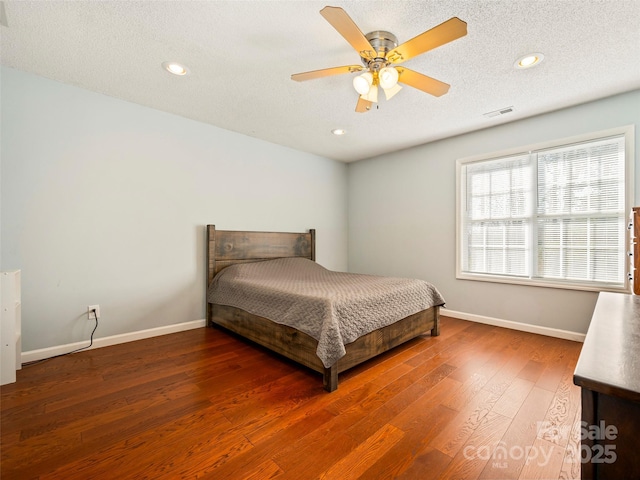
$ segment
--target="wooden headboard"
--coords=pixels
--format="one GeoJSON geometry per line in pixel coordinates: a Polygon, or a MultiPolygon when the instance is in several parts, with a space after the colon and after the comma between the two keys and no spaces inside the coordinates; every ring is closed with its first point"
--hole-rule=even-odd
{"type": "Polygon", "coordinates": [[[271,232],[216,230],[215,225],[207,225],[207,287],[218,272],[230,265],[237,263],[242,263],[288,257],[302,257],[315,261],[315,230],[311,229],[308,233],[271,232]]]}

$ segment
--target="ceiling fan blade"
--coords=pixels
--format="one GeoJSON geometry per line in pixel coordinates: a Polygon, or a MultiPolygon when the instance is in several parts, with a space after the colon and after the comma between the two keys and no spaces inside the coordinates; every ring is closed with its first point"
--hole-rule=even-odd
{"type": "Polygon", "coordinates": [[[398,82],[402,83],[423,91],[434,96],[438,97],[447,93],[450,87],[450,85],[412,70],[402,67],[396,67],[399,74],[398,82]]]}
{"type": "Polygon", "coordinates": [[[360,71],[365,68],[363,66],[353,65],[349,65],[347,66],[335,67],[324,69],[300,73],[291,75],[291,79],[297,81],[304,81],[328,76],[342,74],[350,73],[360,71]]]}
{"type": "Polygon", "coordinates": [[[371,108],[372,104],[373,103],[367,100],[366,100],[360,96],[359,96],[355,111],[359,113],[363,113],[369,111],[371,108]]]}
{"type": "Polygon", "coordinates": [[[320,13],[347,41],[361,56],[367,59],[373,59],[376,55],[374,49],[359,28],[355,23],[342,8],[327,6],[322,9],[320,13]]]}
{"type": "Polygon", "coordinates": [[[421,54],[457,39],[467,34],[467,23],[456,17],[454,17],[439,25],[411,39],[392,50],[387,54],[386,59],[392,63],[400,63],[421,54]]]}

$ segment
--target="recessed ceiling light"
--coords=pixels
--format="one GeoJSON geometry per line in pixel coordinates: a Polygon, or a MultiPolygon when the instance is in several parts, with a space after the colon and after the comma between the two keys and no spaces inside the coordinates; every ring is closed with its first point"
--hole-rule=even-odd
{"type": "Polygon", "coordinates": [[[539,64],[544,58],[544,55],[541,53],[532,53],[521,57],[515,62],[514,66],[518,69],[523,69],[532,67],[539,64]]]}
{"type": "Polygon", "coordinates": [[[337,129],[334,129],[330,132],[337,136],[341,136],[346,134],[346,130],[339,128],[335,128],[337,129]]]}
{"type": "Polygon", "coordinates": [[[163,62],[162,64],[163,68],[167,70],[169,72],[175,75],[179,75],[180,76],[185,75],[190,72],[189,71],[186,67],[176,62],[163,62]]]}

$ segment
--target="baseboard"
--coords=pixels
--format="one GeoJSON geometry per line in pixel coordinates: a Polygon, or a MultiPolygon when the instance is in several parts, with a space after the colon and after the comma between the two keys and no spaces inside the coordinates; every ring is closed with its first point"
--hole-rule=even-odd
{"type": "Polygon", "coordinates": [[[584,342],[585,334],[576,332],[523,323],[506,320],[478,315],[455,311],[444,308],[440,310],[440,315],[447,316],[464,320],[480,323],[532,333],[575,341],[584,342]]]}
{"type": "MultiPolygon", "coordinates": [[[[450,310],[445,308],[441,310],[440,315],[506,328],[581,342],[584,342],[585,334],[564,330],[528,324],[450,310]]],[[[94,339],[93,345],[86,350],[113,345],[189,330],[206,326],[206,319],[182,323],[133,332],[94,339]]],[[[54,356],[67,353],[87,345],[88,341],[22,352],[21,357],[22,363],[26,363],[44,359],[54,356]]]]}
{"type": "MultiPolygon", "coordinates": [[[[88,350],[154,337],[189,330],[206,326],[206,320],[202,319],[188,322],[133,332],[94,339],[93,344],[88,350]]],[[[86,341],[29,351],[22,352],[21,357],[22,363],[26,363],[47,358],[58,355],[64,354],[85,346],[89,344],[88,340],[86,341]]]]}

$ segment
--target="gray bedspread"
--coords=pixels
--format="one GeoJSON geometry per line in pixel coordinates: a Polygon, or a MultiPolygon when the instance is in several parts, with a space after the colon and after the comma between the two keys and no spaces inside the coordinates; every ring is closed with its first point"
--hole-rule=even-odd
{"type": "Polygon", "coordinates": [[[302,258],[284,258],[275,260],[231,265],[218,273],[209,286],[207,294],[210,303],[232,306],[279,323],[294,327],[318,340],[317,355],[326,367],[330,367],[345,354],[345,345],[374,330],[391,324],[403,318],[436,305],[444,305],[444,299],[433,285],[422,280],[347,273],[331,271],[312,261],[302,258]]]}

